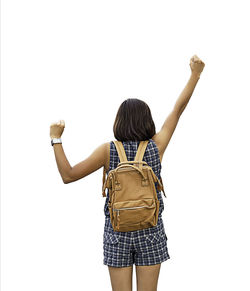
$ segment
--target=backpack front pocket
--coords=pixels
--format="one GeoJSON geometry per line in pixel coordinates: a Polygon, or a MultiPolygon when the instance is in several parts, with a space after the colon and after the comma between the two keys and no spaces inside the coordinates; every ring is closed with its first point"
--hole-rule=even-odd
{"type": "Polygon", "coordinates": [[[137,225],[141,223],[145,223],[154,221],[154,219],[156,211],[156,203],[154,199],[150,198],[147,199],[145,199],[129,201],[115,202],[112,209],[113,211],[114,223],[118,230],[120,226],[121,227],[127,225],[137,225]]]}

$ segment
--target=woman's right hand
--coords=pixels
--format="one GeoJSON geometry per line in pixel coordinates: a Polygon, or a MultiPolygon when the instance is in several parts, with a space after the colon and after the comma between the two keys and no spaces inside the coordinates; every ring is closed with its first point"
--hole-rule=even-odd
{"type": "Polygon", "coordinates": [[[196,55],[194,55],[190,60],[190,66],[192,73],[193,74],[197,75],[199,77],[202,72],[205,65],[205,63],[196,55]]]}

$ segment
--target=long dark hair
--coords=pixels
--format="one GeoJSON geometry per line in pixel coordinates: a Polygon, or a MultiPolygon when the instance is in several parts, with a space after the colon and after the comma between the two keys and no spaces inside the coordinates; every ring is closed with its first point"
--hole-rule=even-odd
{"type": "Polygon", "coordinates": [[[151,113],[149,106],[143,101],[136,98],[129,98],[124,101],[120,106],[117,113],[113,127],[114,137],[119,141],[139,141],[151,139],[155,134],[155,125],[151,113]]]}

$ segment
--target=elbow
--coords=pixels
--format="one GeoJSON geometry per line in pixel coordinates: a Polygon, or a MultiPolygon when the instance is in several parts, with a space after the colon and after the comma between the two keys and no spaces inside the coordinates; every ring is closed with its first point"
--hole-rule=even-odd
{"type": "Polygon", "coordinates": [[[66,184],[73,182],[74,180],[71,176],[71,172],[67,173],[67,174],[62,176],[63,183],[66,184]]]}
{"type": "Polygon", "coordinates": [[[73,182],[70,180],[72,179],[67,178],[63,178],[63,183],[66,184],[73,182]]]}

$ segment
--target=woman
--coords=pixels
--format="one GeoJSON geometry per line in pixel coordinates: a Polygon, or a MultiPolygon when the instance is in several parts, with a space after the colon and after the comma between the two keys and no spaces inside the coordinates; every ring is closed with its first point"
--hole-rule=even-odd
{"type": "MultiPolygon", "coordinates": [[[[110,220],[107,204],[109,195],[107,195],[104,208],[105,220],[103,247],[104,247],[104,264],[108,266],[113,291],[127,291],[132,290],[132,280],[133,264],[136,264],[137,288],[138,291],[150,291],[157,290],[157,286],[161,263],[170,258],[167,247],[167,240],[161,214],[164,208],[161,194],[157,189],[157,193],[160,204],[158,222],[156,226],[145,230],[139,230],[131,232],[119,232],[114,233],[110,220]]],[[[146,103],[137,99],[127,99],[120,106],[117,113],[113,129],[115,138],[122,141],[128,160],[133,160],[137,150],[140,140],[149,140],[143,159],[151,166],[158,178],[160,178],[161,163],[163,155],[175,129],[179,119],[189,100],[199,79],[205,65],[195,54],[190,60],[191,75],[189,80],[179,97],[172,111],[165,121],[161,129],[157,134],[155,131],[155,127],[150,110],[146,103]]],[[[118,166],[119,158],[113,141],[104,143],[97,148],[88,158],[72,167],[69,163],[64,153],[60,138],[63,132],[65,125],[63,119],[58,123],[51,124],[50,129],[50,135],[58,168],[64,183],[70,183],[78,180],[88,175],[102,167],[104,167],[107,173],[118,166]]]]}

